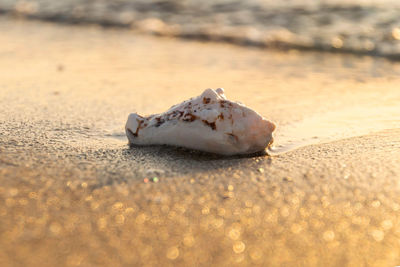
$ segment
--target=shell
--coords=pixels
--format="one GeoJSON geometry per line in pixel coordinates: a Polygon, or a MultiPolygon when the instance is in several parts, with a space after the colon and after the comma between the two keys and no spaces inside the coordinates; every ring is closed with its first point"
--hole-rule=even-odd
{"type": "Polygon", "coordinates": [[[234,102],[226,99],[223,88],[214,89],[207,89],[199,96],[185,101],[172,107],[164,113],[144,117],[134,113],[130,114],[125,127],[127,136],[130,144],[137,145],[169,145],[182,147],[224,155],[249,154],[261,151],[270,145],[273,141],[272,134],[275,128],[274,124],[263,118],[260,114],[240,103],[234,102]]]}

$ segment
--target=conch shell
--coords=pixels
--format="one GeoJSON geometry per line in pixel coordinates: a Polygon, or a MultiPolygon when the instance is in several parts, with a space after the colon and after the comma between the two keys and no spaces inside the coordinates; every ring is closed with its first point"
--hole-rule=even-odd
{"type": "Polygon", "coordinates": [[[219,154],[226,155],[249,154],[265,150],[273,141],[272,134],[276,126],[264,118],[260,114],[240,103],[234,102],[226,99],[223,88],[219,88],[215,90],[207,89],[199,96],[185,101],[172,107],[164,113],[152,115],[145,117],[141,116],[136,113],[130,114],[125,127],[127,136],[130,144],[135,145],[170,145],[219,154]]]}

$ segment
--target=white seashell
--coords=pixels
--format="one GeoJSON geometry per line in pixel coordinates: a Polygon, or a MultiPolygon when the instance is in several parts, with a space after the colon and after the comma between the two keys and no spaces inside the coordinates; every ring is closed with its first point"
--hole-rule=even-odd
{"type": "Polygon", "coordinates": [[[230,101],[226,99],[223,88],[219,88],[215,90],[207,89],[200,96],[190,99],[172,107],[164,113],[143,117],[135,113],[130,114],[125,127],[127,136],[130,144],[139,145],[170,145],[182,147],[225,155],[246,154],[258,152],[263,150],[273,142],[272,133],[275,129],[275,125],[265,119],[255,111],[240,103],[230,101]]]}

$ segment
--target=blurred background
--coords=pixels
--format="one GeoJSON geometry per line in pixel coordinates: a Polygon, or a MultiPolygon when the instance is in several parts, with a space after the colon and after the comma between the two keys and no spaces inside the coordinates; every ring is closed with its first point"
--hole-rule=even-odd
{"type": "Polygon", "coordinates": [[[159,35],[229,42],[244,45],[285,48],[294,48],[312,50],[339,51],[360,54],[368,54],[396,58],[400,58],[400,2],[393,0],[382,0],[378,1],[366,0],[285,0],[281,1],[267,0],[249,0],[245,1],[227,0],[204,1],[200,0],[69,0],[62,1],[46,0],[33,1],[16,0],[0,0],[0,13],[23,17],[68,23],[92,23],[107,26],[115,26],[129,28],[159,35]]]}

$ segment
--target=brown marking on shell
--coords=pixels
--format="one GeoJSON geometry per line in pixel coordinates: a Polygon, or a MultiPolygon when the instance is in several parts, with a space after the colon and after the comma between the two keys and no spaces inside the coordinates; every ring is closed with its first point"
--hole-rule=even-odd
{"type": "MultiPolygon", "coordinates": [[[[138,123],[138,125],[135,133],[133,133],[129,128],[128,130],[134,137],[138,137],[139,131],[141,128],[141,126],[143,122],[144,121],[140,120],[136,119],[136,120],[138,123]]],[[[142,118],[144,118],[140,116],[141,115],[137,115],[139,116],[142,118]]]]}
{"type": "Polygon", "coordinates": [[[197,116],[196,116],[192,114],[189,113],[185,115],[182,120],[186,122],[192,122],[197,119],[197,116]]]}
{"type": "Polygon", "coordinates": [[[224,120],[224,116],[223,113],[220,113],[220,116],[219,114],[217,118],[223,120],[224,120]]]}
{"type": "Polygon", "coordinates": [[[128,127],[127,130],[132,136],[137,137],[137,134],[132,132],[128,127]]]}
{"type": "Polygon", "coordinates": [[[179,110],[175,110],[171,112],[164,115],[164,117],[167,117],[168,119],[169,120],[182,117],[184,113],[184,111],[179,110]]]}
{"type": "Polygon", "coordinates": [[[203,123],[208,126],[213,130],[216,130],[216,126],[215,122],[211,122],[211,123],[206,120],[202,120],[203,123]]]}
{"type": "Polygon", "coordinates": [[[175,118],[178,114],[178,112],[176,111],[174,111],[171,113],[166,114],[166,118],[167,117],[170,119],[175,118]]]}
{"type": "Polygon", "coordinates": [[[221,108],[224,108],[225,107],[225,103],[228,101],[222,100],[219,102],[221,108]]]}
{"type": "Polygon", "coordinates": [[[211,100],[212,99],[208,98],[204,97],[203,100],[203,104],[209,104],[211,100]]]}
{"type": "Polygon", "coordinates": [[[155,127],[158,127],[162,125],[165,121],[166,120],[159,118],[161,117],[156,117],[155,120],[157,121],[155,125],[155,127]]]}

